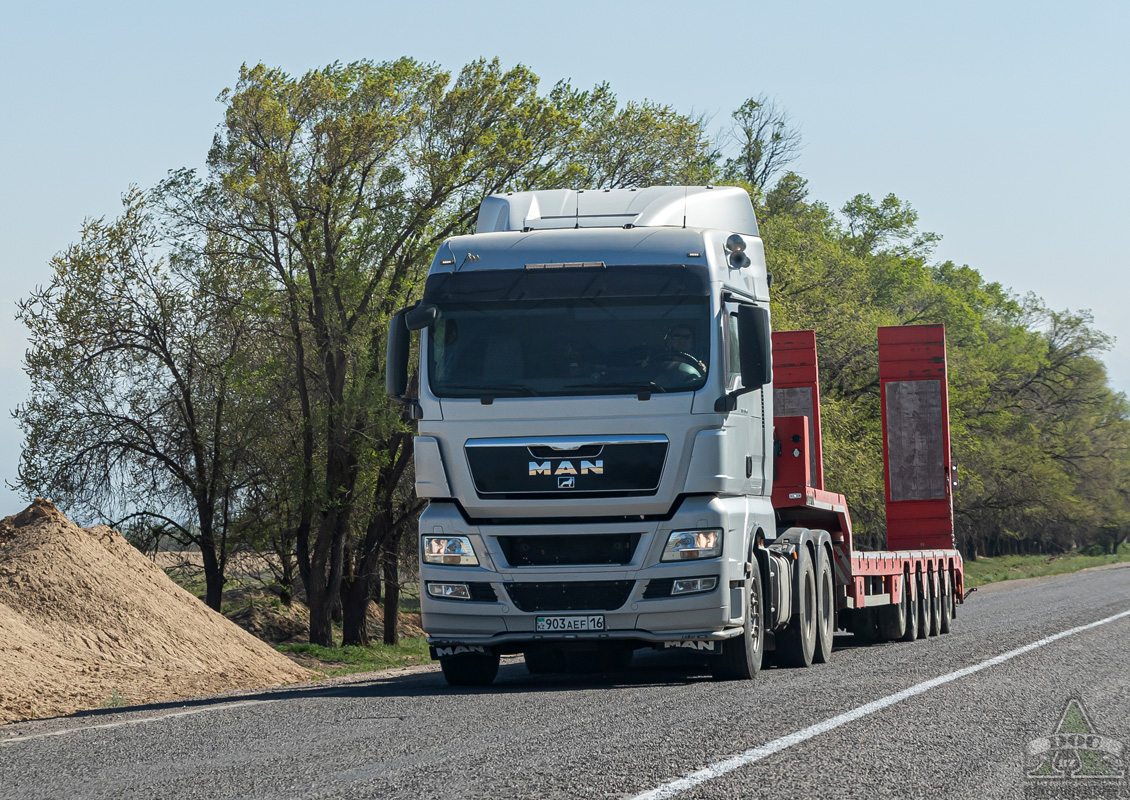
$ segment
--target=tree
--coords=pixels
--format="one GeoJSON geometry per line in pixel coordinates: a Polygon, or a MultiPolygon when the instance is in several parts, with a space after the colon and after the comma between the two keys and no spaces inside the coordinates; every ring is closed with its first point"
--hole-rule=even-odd
{"type": "Polygon", "coordinates": [[[753,188],[755,196],[768,192],[770,180],[798,157],[803,145],[800,131],[793,126],[788,112],[764,95],[745,100],[731,115],[732,123],[730,130],[723,135],[724,143],[736,145],[738,150],[736,155],[726,160],[723,169],[723,177],[729,181],[741,181],[753,188]]]}
{"type": "Polygon", "coordinates": [[[190,172],[175,173],[161,188],[171,210],[202,241],[234,242],[235,254],[257,265],[278,289],[288,334],[289,370],[302,449],[295,469],[300,503],[294,535],[311,615],[311,642],[330,644],[332,610],[341,593],[346,547],[361,530],[346,609],[346,639],[365,641],[364,616],[381,551],[392,546],[411,514],[400,508],[397,490],[412,458],[411,423],[383,397],[383,345],[388,316],[413,293],[438,242],[470,225],[482,196],[551,168],[560,140],[559,114],[536,93],[536,78],[524,67],[504,72],[495,61],[471,63],[454,81],[438,69],[405,59],[386,63],[335,64],[296,79],[262,65],[242,70],[236,89],[221,96],[228,113],[210,154],[208,179],[200,181],[190,172]]]}
{"type": "Polygon", "coordinates": [[[245,458],[263,432],[248,385],[254,381],[249,362],[260,343],[257,321],[241,314],[239,295],[252,289],[238,262],[161,256],[162,232],[151,215],[146,197],[135,188],[123,198],[124,213],[115,221],[96,220],[85,223],[80,242],[54,258],[52,282],[20,303],[18,316],[30,330],[25,368],[32,385],[30,399],[15,411],[26,438],[19,479],[26,492],[51,497],[73,514],[118,526],[135,519],[163,525],[165,533],[185,545],[198,545],[202,554],[208,606],[219,610],[229,544],[229,526],[238,509],[246,479],[245,458]]]}
{"type": "MultiPolygon", "coordinates": [[[[627,103],[622,108],[606,82],[589,91],[574,90],[566,84],[558,84],[551,95],[552,101],[573,123],[565,132],[570,141],[568,161],[560,176],[566,184],[578,188],[625,188],[655,185],[708,184],[714,176],[717,154],[705,132],[705,118],[682,115],[669,106],[648,101],[627,103]]],[[[554,188],[549,185],[540,185],[532,188],[554,188]]]]}

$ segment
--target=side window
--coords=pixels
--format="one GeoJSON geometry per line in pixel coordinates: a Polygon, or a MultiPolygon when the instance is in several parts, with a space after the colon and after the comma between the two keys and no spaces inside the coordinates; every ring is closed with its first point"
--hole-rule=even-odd
{"type": "Polygon", "coordinates": [[[730,312],[727,316],[728,326],[728,368],[727,387],[731,388],[735,385],[735,381],[740,382],[741,371],[740,364],[739,348],[738,315],[730,312]]]}

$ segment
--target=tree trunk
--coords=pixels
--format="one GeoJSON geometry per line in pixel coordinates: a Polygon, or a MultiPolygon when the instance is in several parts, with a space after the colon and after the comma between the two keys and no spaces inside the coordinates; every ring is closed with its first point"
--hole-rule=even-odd
{"type": "Polygon", "coordinates": [[[343,645],[369,646],[370,642],[367,626],[367,614],[370,600],[368,588],[369,581],[365,577],[361,576],[350,582],[348,592],[343,591],[343,645]]]}
{"type": "Polygon", "coordinates": [[[382,569],[385,586],[385,594],[383,628],[383,642],[392,645],[398,644],[399,574],[398,551],[399,537],[390,536],[385,539],[382,555],[382,569]]]}
{"type": "Polygon", "coordinates": [[[216,546],[210,531],[203,531],[199,540],[206,583],[205,600],[207,606],[218,612],[221,610],[223,586],[225,582],[224,571],[216,552],[216,546]]]}

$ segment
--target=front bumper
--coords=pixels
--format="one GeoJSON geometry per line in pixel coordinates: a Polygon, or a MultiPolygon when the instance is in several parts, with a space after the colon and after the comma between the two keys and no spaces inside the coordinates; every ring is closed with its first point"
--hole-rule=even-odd
{"type": "Polygon", "coordinates": [[[666,642],[724,640],[740,633],[744,608],[742,598],[744,559],[734,555],[744,546],[741,532],[730,527],[706,497],[700,502],[684,504],[687,514],[662,522],[601,524],[546,526],[537,530],[559,536],[598,533],[632,533],[641,537],[628,564],[515,567],[508,563],[499,539],[509,535],[534,533],[528,527],[467,525],[457,513],[438,505],[428,507],[419,528],[437,534],[468,536],[480,561],[479,567],[421,564],[421,615],[429,643],[438,646],[473,645],[520,652],[524,643],[632,641],[645,645],[661,645],[666,642]],[[559,607],[543,602],[532,608],[514,588],[575,583],[590,583],[597,591],[601,584],[616,582],[631,588],[612,603],[570,604],[559,607]],[[725,530],[724,551],[721,557],[661,563],[662,549],[672,531],[695,527],[716,527],[725,530]],[[580,616],[603,615],[605,630],[562,633],[537,632],[537,616],[580,616]],[[655,594],[675,579],[716,577],[716,587],[709,591],[685,595],[655,594]],[[425,587],[428,582],[477,584],[473,599],[431,598],[425,587]]]}

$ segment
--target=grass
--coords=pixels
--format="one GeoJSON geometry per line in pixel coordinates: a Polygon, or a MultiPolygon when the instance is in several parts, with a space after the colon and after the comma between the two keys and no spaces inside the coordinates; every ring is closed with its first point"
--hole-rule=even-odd
{"type": "Polygon", "coordinates": [[[275,647],[281,652],[295,655],[302,664],[328,677],[406,666],[430,662],[428,646],[423,637],[402,639],[399,645],[373,644],[367,647],[353,646],[326,647],[310,644],[287,644],[275,647]]]}
{"type": "Polygon", "coordinates": [[[119,708],[128,705],[128,701],[126,697],[115,688],[110,696],[99,704],[99,708],[104,709],[119,708]]]}
{"type": "Polygon", "coordinates": [[[1130,562],[1130,542],[1120,546],[1117,553],[1113,555],[1076,552],[1053,556],[1039,555],[1014,555],[988,558],[983,556],[975,561],[966,560],[963,567],[966,588],[1008,580],[1064,574],[1102,565],[1125,562],[1130,562]]]}

